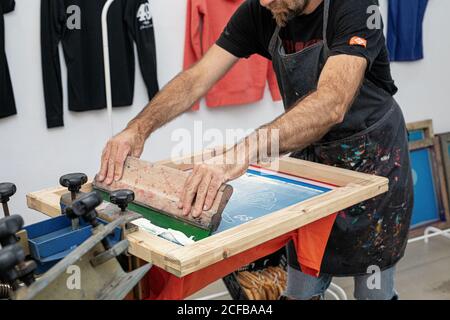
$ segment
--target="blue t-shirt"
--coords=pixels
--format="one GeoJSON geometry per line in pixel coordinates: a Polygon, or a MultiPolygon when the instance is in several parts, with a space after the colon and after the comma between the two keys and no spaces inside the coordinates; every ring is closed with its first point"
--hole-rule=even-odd
{"type": "Polygon", "coordinates": [[[388,32],[387,39],[388,49],[391,61],[414,61],[423,59],[423,30],[422,26],[428,0],[389,0],[389,11],[388,32]]]}

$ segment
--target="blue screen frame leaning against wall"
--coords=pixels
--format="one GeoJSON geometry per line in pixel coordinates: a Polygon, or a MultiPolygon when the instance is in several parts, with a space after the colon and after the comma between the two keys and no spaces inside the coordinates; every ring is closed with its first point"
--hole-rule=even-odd
{"type": "Polygon", "coordinates": [[[434,136],[432,120],[427,120],[408,124],[408,135],[413,173],[415,199],[414,204],[413,216],[411,224],[412,229],[426,225],[443,221],[448,220],[448,207],[447,194],[443,177],[439,174],[442,170],[442,166],[440,167],[437,160],[437,152],[438,147],[434,136]]]}
{"type": "Polygon", "coordinates": [[[446,186],[448,197],[448,201],[450,204],[450,191],[449,193],[450,187],[450,131],[449,133],[439,134],[438,137],[442,156],[442,160],[444,175],[446,182],[446,186]]]}

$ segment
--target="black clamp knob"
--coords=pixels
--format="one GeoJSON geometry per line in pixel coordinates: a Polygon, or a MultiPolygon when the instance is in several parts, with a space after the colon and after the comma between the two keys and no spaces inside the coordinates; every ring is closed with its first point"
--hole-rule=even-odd
{"type": "Polygon", "coordinates": [[[87,183],[88,179],[87,175],[86,175],[82,173],[73,173],[62,176],[60,179],[60,184],[63,186],[68,188],[72,195],[72,200],[75,200],[76,196],[76,195],[84,184],[87,183]]]}
{"type": "Polygon", "coordinates": [[[110,198],[110,202],[116,205],[120,208],[122,212],[125,212],[127,207],[128,207],[129,203],[133,202],[135,198],[135,196],[134,192],[130,190],[125,189],[123,190],[118,190],[111,193],[110,198]]]}
{"type": "Polygon", "coordinates": [[[99,206],[103,201],[102,197],[96,192],[91,192],[81,197],[73,202],[71,206],[66,208],[66,214],[70,219],[74,219],[82,217],[86,221],[95,227],[99,224],[96,219],[97,217],[97,213],[94,209],[99,206]]]}
{"type": "Polygon", "coordinates": [[[3,248],[0,252],[0,279],[3,281],[9,283],[15,290],[17,287],[17,280],[19,279],[28,286],[32,284],[35,281],[34,272],[36,270],[37,266],[36,262],[32,260],[28,261],[25,261],[25,253],[21,245],[17,243],[17,244],[10,245],[3,248]]]}
{"type": "Polygon", "coordinates": [[[0,278],[3,282],[7,282],[8,284],[12,284],[19,278],[19,274],[15,267],[20,263],[25,260],[25,254],[23,248],[19,244],[15,244],[3,248],[0,251],[0,278]]]}
{"type": "Polygon", "coordinates": [[[16,186],[12,183],[0,183],[0,202],[2,203],[4,214],[6,217],[10,215],[9,209],[7,204],[10,199],[10,197],[14,195],[15,194],[17,190],[16,186]]]}
{"type": "Polygon", "coordinates": [[[0,202],[2,203],[6,203],[9,201],[10,197],[14,195],[15,194],[17,190],[15,185],[12,183],[0,183],[0,202]]]}
{"type": "Polygon", "coordinates": [[[6,251],[4,259],[6,259],[5,265],[9,268],[3,271],[6,272],[6,280],[15,288],[15,281],[19,279],[24,282],[27,286],[31,285],[35,280],[34,275],[34,271],[37,267],[36,261],[25,261],[25,254],[23,249],[18,242],[19,240],[15,234],[23,228],[24,222],[23,218],[18,215],[12,215],[14,216],[7,217],[0,220],[0,243],[2,246],[2,252],[6,251]],[[14,268],[9,267],[13,260],[17,266],[14,268]],[[10,257],[12,253],[13,257],[10,257]]]}
{"type": "Polygon", "coordinates": [[[0,244],[4,247],[18,243],[18,239],[16,233],[22,229],[24,224],[24,221],[22,217],[18,215],[14,215],[0,219],[0,244]]]}
{"type": "MultiPolygon", "coordinates": [[[[95,228],[99,226],[100,223],[97,219],[97,213],[95,209],[97,207],[103,202],[103,200],[100,194],[95,191],[84,195],[72,203],[72,205],[66,208],[66,214],[70,219],[74,219],[82,217],[84,220],[95,228]]],[[[101,241],[107,250],[113,246],[111,241],[107,237],[101,241]]]]}
{"type": "Polygon", "coordinates": [[[25,285],[29,286],[36,281],[35,280],[34,272],[37,268],[37,263],[33,260],[28,260],[30,261],[25,261],[20,263],[17,267],[19,278],[25,285]]]}

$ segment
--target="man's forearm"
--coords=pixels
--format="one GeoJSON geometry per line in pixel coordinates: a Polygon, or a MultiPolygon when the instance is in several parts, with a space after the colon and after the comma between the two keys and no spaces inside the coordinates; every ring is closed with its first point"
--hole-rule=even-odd
{"type": "Polygon", "coordinates": [[[197,75],[194,68],[181,73],[165,86],[155,97],[134,119],[130,121],[127,128],[135,128],[144,139],[148,138],[152,132],[161,127],[189,109],[204,93],[197,80],[197,75]]]}
{"type": "Polygon", "coordinates": [[[318,90],[314,92],[301,101],[289,111],[273,121],[257,130],[235,147],[241,158],[245,156],[245,161],[249,163],[255,163],[268,160],[263,156],[277,156],[302,149],[319,140],[329,132],[332,127],[342,122],[361,85],[366,65],[366,60],[359,58],[342,56],[331,59],[329,64],[325,67],[324,72],[319,82],[318,90]],[[274,155],[270,152],[274,150],[278,152],[274,155]]]}
{"type": "Polygon", "coordinates": [[[331,90],[327,89],[314,92],[306,98],[297,106],[271,123],[263,127],[270,132],[273,130],[279,130],[279,153],[283,154],[302,149],[319,140],[327,134],[332,127],[342,122],[346,113],[348,106],[344,104],[343,100],[331,90]]]}
{"type": "Polygon", "coordinates": [[[240,150],[245,150],[247,155],[246,163],[256,163],[262,161],[268,161],[263,156],[276,156],[300,150],[321,139],[333,126],[341,121],[341,116],[330,111],[333,107],[332,95],[328,97],[323,93],[315,92],[306,98],[298,105],[272,122],[260,128],[235,147],[238,155],[240,150]],[[274,150],[278,154],[271,154],[274,150]]]}

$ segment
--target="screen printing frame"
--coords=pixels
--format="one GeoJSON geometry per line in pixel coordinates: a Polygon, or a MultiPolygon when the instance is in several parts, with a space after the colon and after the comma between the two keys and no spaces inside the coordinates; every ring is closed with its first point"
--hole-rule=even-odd
{"type": "Polygon", "coordinates": [[[450,133],[446,133],[444,134],[439,134],[437,137],[440,149],[440,154],[442,155],[442,159],[441,161],[443,168],[443,177],[446,181],[446,187],[448,203],[450,203],[450,191],[449,193],[450,185],[450,150],[449,152],[450,144],[450,133]]]}
{"type": "MultiPolygon", "coordinates": [[[[179,277],[185,276],[245,251],[323,218],[359,203],[384,193],[388,191],[388,179],[376,176],[286,157],[277,160],[277,172],[334,186],[333,190],[233,228],[211,236],[184,247],[171,242],[142,230],[128,235],[130,254],[155,265],[179,277]]],[[[64,188],[53,188],[27,194],[27,203],[30,208],[51,216],[60,216],[59,199],[62,194],[68,191],[64,188]]],[[[196,155],[174,161],[168,160],[157,163],[183,170],[192,170],[193,164],[219,154],[222,147],[205,151],[196,155]]],[[[270,164],[261,164],[257,167],[270,170],[274,166],[270,164]]],[[[83,187],[82,191],[88,192],[93,189],[90,182],[83,187]]]]}
{"type": "Polygon", "coordinates": [[[432,120],[424,120],[422,121],[408,123],[407,126],[408,133],[416,131],[423,131],[424,137],[422,140],[410,142],[409,147],[410,152],[424,149],[428,149],[430,153],[433,181],[436,192],[438,209],[440,213],[441,220],[418,225],[411,228],[421,230],[424,226],[433,225],[447,225],[450,221],[450,203],[448,190],[446,185],[441,146],[439,138],[434,135],[433,122],[432,120]]]}

